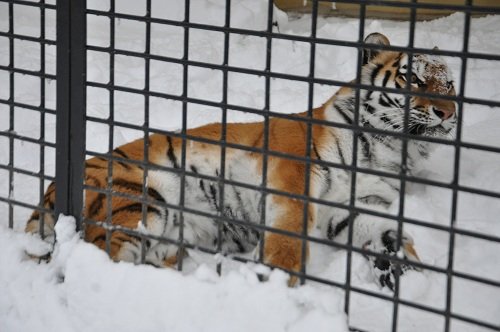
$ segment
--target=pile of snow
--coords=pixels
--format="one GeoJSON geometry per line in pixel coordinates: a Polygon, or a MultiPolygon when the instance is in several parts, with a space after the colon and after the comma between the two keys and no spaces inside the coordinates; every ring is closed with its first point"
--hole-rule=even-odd
{"type": "Polygon", "coordinates": [[[334,290],[322,289],[306,286],[295,290],[285,286],[288,276],[280,271],[272,272],[268,282],[260,283],[254,270],[244,265],[220,278],[213,270],[205,266],[198,268],[194,274],[185,276],[174,270],[120,263],[112,264],[104,252],[80,240],[72,217],[62,217],[56,225],[58,240],[51,263],[43,264],[23,260],[22,252],[27,248],[32,249],[33,245],[40,245],[30,236],[13,232],[2,226],[0,230],[0,242],[4,250],[1,261],[0,283],[2,292],[0,300],[0,326],[3,331],[76,331],[80,330],[99,331],[119,330],[124,331],[239,331],[242,326],[249,331],[277,331],[287,329],[291,331],[302,331],[309,326],[317,326],[317,331],[347,331],[345,316],[342,312],[340,297],[334,290]]]}
{"type": "MultiPolygon", "coordinates": [[[[306,286],[290,289],[285,286],[286,275],[277,271],[271,273],[269,282],[257,282],[256,267],[223,260],[221,278],[215,274],[215,263],[219,258],[192,252],[183,273],[109,261],[105,254],[76,237],[70,218],[57,223],[59,241],[51,263],[39,265],[24,258],[24,249],[45,251],[44,244],[21,232],[30,210],[14,207],[14,230],[8,229],[8,206],[0,202],[0,331],[39,330],[165,330],[318,330],[341,331],[346,329],[346,318],[343,313],[344,290],[310,282],[306,286]]],[[[453,277],[452,312],[500,326],[500,289],[453,277]]],[[[492,280],[500,280],[500,252],[498,243],[462,236],[455,236],[454,270],[492,280]]],[[[405,215],[429,223],[450,225],[452,190],[410,184],[405,199],[405,215]]],[[[489,235],[500,236],[500,200],[471,194],[458,193],[457,227],[489,235]]],[[[500,192],[500,155],[462,148],[460,162],[460,185],[500,192]]],[[[445,310],[447,276],[429,271],[420,272],[410,271],[402,279],[401,298],[439,310],[445,310]]],[[[415,46],[461,51],[464,17],[460,13],[449,17],[417,24],[415,46]]],[[[497,109],[467,104],[464,111],[463,141],[500,147],[500,114],[497,109]]],[[[348,325],[371,331],[388,331],[392,323],[392,303],[352,292],[348,325]]],[[[316,45],[315,77],[348,81],[356,74],[356,49],[316,45]]],[[[466,97],[500,101],[500,69],[494,61],[470,59],[467,64],[466,97]]],[[[308,76],[311,47],[305,43],[275,39],[272,43],[272,71],[308,76]]],[[[414,237],[419,254],[424,263],[444,268],[448,266],[448,233],[407,224],[404,229],[414,237]]],[[[261,70],[265,68],[266,38],[230,34],[229,65],[261,70]]],[[[271,82],[271,111],[288,113],[304,111],[308,104],[308,84],[274,78],[271,82]]],[[[264,108],[265,82],[261,76],[229,73],[228,103],[255,108],[264,108]]],[[[315,276],[341,283],[345,282],[347,258],[344,252],[314,244],[307,272],[315,276]]],[[[500,55],[500,15],[472,19],[469,50],[500,55]]],[[[189,59],[218,64],[223,62],[224,33],[190,29],[189,59]]],[[[191,66],[188,75],[188,93],[190,97],[218,101],[222,99],[222,75],[221,71],[191,66]]],[[[231,1],[231,27],[264,30],[267,23],[267,0],[249,1],[231,1]]],[[[184,32],[182,28],[152,24],[151,53],[182,58],[184,32]]],[[[151,89],[158,92],[182,94],[182,66],[151,60],[151,89]]],[[[182,106],[180,102],[150,97],[150,124],[156,128],[174,130],[181,127],[182,106]]],[[[401,331],[435,331],[445,324],[442,316],[400,305],[397,325],[401,331]]],[[[115,83],[141,89],[144,85],[144,60],[116,54],[115,61],[115,83]]],[[[115,120],[138,125],[143,123],[144,97],[135,93],[115,92],[115,120]]],[[[144,52],[145,24],[120,19],[116,21],[116,48],[144,52]]],[[[355,19],[319,18],[318,37],[357,41],[359,23],[355,19]]],[[[191,21],[199,23],[224,26],[224,0],[191,0],[191,21]]],[[[425,165],[425,176],[442,181],[451,181],[455,153],[452,147],[440,147],[425,165]]],[[[394,45],[407,45],[409,24],[405,22],[367,20],[365,34],[377,31],[386,34],[394,45]]],[[[27,75],[14,74],[15,101],[37,106],[40,102],[40,80],[27,75]]],[[[40,146],[17,140],[14,144],[14,166],[33,172],[40,171],[40,146]]],[[[37,43],[16,40],[14,44],[15,67],[30,70],[40,70],[40,47],[37,43]]],[[[41,132],[40,112],[16,107],[13,128],[20,135],[39,139],[41,132]]],[[[22,5],[14,5],[15,33],[39,36],[38,10],[22,5]]],[[[39,201],[39,179],[15,173],[13,199],[33,205],[39,201]]],[[[310,34],[311,16],[289,20],[284,13],[275,10],[276,32],[306,36],[310,34]]],[[[374,284],[365,258],[353,255],[352,283],[357,287],[391,296],[374,284]]],[[[109,55],[89,50],[88,80],[107,83],[109,77],[109,55]]],[[[88,115],[101,118],[109,117],[109,96],[107,90],[88,87],[88,115]]],[[[88,44],[98,46],[109,46],[109,22],[106,18],[89,15],[88,44]]],[[[191,103],[188,107],[188,127],[221,120],[221,109],[191,103]]],[[[88,122],[87,146],[89,150],[106,152],[109,129],[106,125],[88,122]]],[[[154,17],[182,20],[184,16],[183,2],[152,1],[154,17]]],[[[117,1],[116,11],[144,16],[145,0],[117,1]]],[[[114,127],[114,142],[116,146],[142,136],[142,132],[114,127]]],[[[318,106],[334,93],[337,87],[314,85],[314,105],[318,106]]],[[[55,141],[55,117],[47,113],[45,117],[44,138],[51,143],[55,141]]],[[[55,109],[55,82],[45,80],[45,106],[55,109]]],[[[8,71],[0,70],[0,99],[7,99],[10,92],[8,71]]],[[[240,122],[262,119],[258,116],[229,110],[227,119],[240,122]]],[[[46,174],[54,175],[54,150],[46,147],[44,164],[46,174]]],[[[0,66],[9,64],[8,38],[0,37],[0,66]]],[[[46,72],[55,74],[55,48],[46,46],[46,72]]],[[[0,164],[9,163],[9,140],[0,135],[0,164]]],[[[46,36],[55,39],[54,11],[46,10],[46,36]]],[[[0,130],[8,130],[9,107],[0,103],[0,130]]],[[[0,3],[0,31],[8,31],[7,3],[0,3]]],[[[0,169],[0,196],[8,197],[8,172],[0,169]]],[[[452,331],[481,331],[479,327],[452,320],[452,331]]],[[[446,58],[459,87],[460,58],[446,58]]],[[[108,10],[106,1],[88,0],[89,8],[108,10]]],[[[398,201],[390,208],[397,214],[398,201]]]]}

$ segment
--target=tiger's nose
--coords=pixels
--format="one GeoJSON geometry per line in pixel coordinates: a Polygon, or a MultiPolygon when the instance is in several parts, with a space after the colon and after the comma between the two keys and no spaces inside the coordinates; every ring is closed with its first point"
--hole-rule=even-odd
{"type": "Polygon", "coordinates": [[[442,107],[438,108],[434,107],[433,108],[434,113],[441,119],[444,120],[446,120],[450,118],[454,115],[455,111],[455,105],[453,105],[449,107],[442,107]]]}

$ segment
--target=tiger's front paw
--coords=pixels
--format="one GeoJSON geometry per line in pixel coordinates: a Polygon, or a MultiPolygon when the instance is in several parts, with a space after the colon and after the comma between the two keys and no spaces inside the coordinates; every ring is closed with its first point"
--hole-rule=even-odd
{"type": "Polygon", "coordinates": [[[391,258],[395,256],[411,261],[420,261],[420,260],[414,248],[414,244],[413,240],[410,236],[403,233],[401,240],[400,251],[399,255],[396,251],[397,241],[397,232],[394,230],[388,230],[383,232],[380,239],[368,242],[362,247],[365,249],[383,254],[383,256],[370,256],[368,257],[373,275],[374,275],[377,283],[382,287],[386,287],[393,291],[394,291],[396,275],[402,275],[409,270],[419,270],[415,266],[394,261],[391,258]]]}
{"type": "Polygon", "coordinates": [[[54,237],[42,239],[40,237],[37,233],[36,235],[32,236],[30,240],[25,243],[24,249],[25,257],[28,259],[38,263],[46,262],[50,262],[54,248],[54,244],[53,239],[54,237]]]}
{"type": "Polygon", "coordinates": [[[39,212],[35,211],[25,227],[25,233],[32,235],[31,240],[24,250],[27,258],[38,263],[50,261],[56,238],[54,229],[55,225],[55,222],[52,216],[48,215],[44,216],[40,216],[39,212]],[[43,231],[40,226],[41,221],[43,226],[43,231]],[[43,222],[40,219],[42,218],[43,222]]]}

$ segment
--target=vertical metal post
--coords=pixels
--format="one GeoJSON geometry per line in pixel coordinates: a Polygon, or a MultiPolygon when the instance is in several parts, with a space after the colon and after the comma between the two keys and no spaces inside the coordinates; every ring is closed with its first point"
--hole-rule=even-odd
{"type": "MultiPolygon", "coordinates": [[[[269,139],[269,126],[270,118],[269,114],[270,108],[270,100],[271,78],[269,75],[265,75],[265,102],[264,109],[261,111],[264,118],[263,125],[262,162],[262,176],[259,206],[260,208],[260,225],[266,225],[267,194],[267,183],[268,161],[269,139]]],[[[271,35],[273,31],[273,20],[274,6],[273,2],[269,0],[268,5],[268,13],[266,35],[266,63],[264,71],[267,73],[271,72],[272,41],[271,35]]],[[[259,246],[259,263],[263,263],[264,259],[265,233],[261,232],[259,236],[260,237],[259,246]]]]}
{"type": "MultiPolygon", "coordinates": [[[[15,87],[14,82],[14,69],[9,74],[9,103],[10,101],[9,110],[9,133],[14,134],[14,98],[15,95],[14,90],[15,87]]],[[[14,188],[14,139],[12,135],[9,138],[9,182],[8,186],[9,190],[9,198],[13,198],[14,188]]],[[[14,50],[14,37],[9,37],[9,67],[13,69],[15,67],[14,50]]],[[[14,35],[14,5],[11,1],[9,4],[9,33],[14,35]]],[[[9,202],[8,209],[8,227],[12,229],[14,225],[14,210],[12,202],[9,202]]]]}
{"type": "MultiPolygon", "coordinates": [[[[462,132],[464,112],[464,103],[462,99],[457,102],[457,123],[455,141],[454,147],[455,151],[454,165],[452,185],[452,197],[451,216],[449,233],[448,252],[448,263],[446,277],[446,295],[445,310],[444,314],[445,318],[444,332],[449,332],[452,328],[452,318],[451,320],[453,301],[453,280],[455,249],[457,215],[458,213],[458,198],[460,190],[457,188],[460,182],[460,166],[461,154],[462,132]]],[[[464,19],[463,42],[462,51],[460,76],[458,96],[463,98],[465,95],[465,90],[469,48],[469,38],[471,27],[471,12],[465,12],[464,19]]],[[[466,0],[465,5],[470,6],[473,4],[473,0],[466,0]]]]}
{"type": "Polygon", "coordinates": [[[86,18],[85,14],[86,0],[57,0],[57,97],[56,152],[56,199],[55,210],[56,216],[62,213],[66,215],[73,215],[77,220],[77,227],[80,227],[83,198],[83,175],[84,171],[85,147],[86,73],[86,18]]]}
{"type": "MultiPolygon", "coordinates": [[[[46,39],[45,26],[46,18],[45,20],[46,8],[42,7],[40,10],[40,38],[43,40],[40,43],[40,71],[42,75],[46,74],[45,52],[46,48],[45,39],[46,39]]],[[[46,78],[41,76],[40,81],[40,140],[45,142],[45,120],[46,116],[45,109],[46,105],[45,101],[46,97],[45,88],[46,78]]],[[[40,143],[39,149],[40,153],[39,162],[41,175],[45,174],[45,146],[40,143]]],[[[39,179],[39,205],[44,206],[45,179],[41,176],[39,179]]],[[[39,233],[42,238],[45,236],[44,231],[45,227],[44,223],[45,217],[45,213],[41,211],[41,221],[39,224],[39,233]]],[[[41,4],[45,6],[45,0],[41,0],[41,4]]]]}
{"type": "MultiPolygon", "coordinates": [[[[143,140],[144,138],[143,147],[143,160],[145,164],[143,170],[142,197],[143,201],[149,199],[148,192],[148,179],[149,171],[148,167],[149,159],[149,143],[150,111],[150,95],[146,94],[144,97],[144,109],[143,140]]],[[[145,55],[149,56],[151,53],[151,21],[149,20],[151,17],[152,0],[146,0],[146,18],[149,18],[146,22],[146,32],[145,51],[145,55]]],[[[145,57],[145,83],[144,90],[149,93],[150,91],[150,57],[145,57]]],[[[145,263],[146,253],[146,238],[141,237],[141,263],[145,263]]],[[[142,206],[142,222],[145,227],[147,227],[147,223],[148,205],[143,203],[142,206]]]]}
{"type": "MultiPolygon", "coordinates": [[[[408,152],[410,116],[411,91],[411,87],[410,83],[413,72],[413,58],[414,54],[412,50],[414,46],[416,23],[416,8],[412,6],[410,9],[410,20],[408,45],[409,51],[406,53],[408,57],[407,64],[407,69],[406,77],[407,83],[405,87],[410,94],[405,94],[403,125],[403,131],[404,135],[401,140],[401,153],[400,178],[399,205],[398,211],[397,229],[396,252],[399,252],[402,244],[405,203],[405,197],[407,182],[406,177],[408,174],[408,152]]],[[[394,284],[393,304],[392,323],[392,331],[397,331],[400,299],[400,283],[401,267],[397,262],[394,284]]],[[[412,4],[416,4],[417,0],[411,0],[412,4]]]]}
{"type": "MultiPolygon", "coordinates": [[[[182,102],[182,107],[181,152],[180,187],[179,206],[180,206],[179,213],[179,238],[178,236],[179,245],[177,255],[178,262],[176,267],[181,271],[183,267],[183,253],[185,249],[184,244],[184,219],[185,197],[186,169],[187,139],[186,140],[187,127],[188,103],[185,99],[182,102]]],[[[182,95],[183,99],[188,97],[188,77],[189,67],[188,62],[189,58],[190,14],[190,0],[185,0],[185,11],[184,22],[186,25],[184,28],[184,51],[182,61],[183,59],[183,84],[182,88],[183,90],[182,95]]]]}
{"type": "MultiPolygon", "coordinates": [[[[107,125],[108,123],[108,155],[111,156],[114,148],[115,97],[114,93],[115,81],[114,69],[115,67],[115,23],[116,25],[115,16],[115,0],[110,0],[109,3],[110,7],[109,12],[110,12],[109,21],[110,37],[109,48],[111,51],[109,55],[110,56],[109,61],[110,66],[109,69],[109,86],[108,90],[109,94],[109,115],[107,125]]],[[[105,192],[106,202],[106,217],[105,222],[108,227],[105,228],[105,251],[111,258],[111,236],[113,232],[110,227],[112,223],[112,199],[113,177],[114,165],[112,160],[108,158],[107,163],[106,194],[105,192]]]]}
{"type": "MultiPolygon", "coordinates": [[[[223,76],[222,101],[223,106],[220,111],[222,111],[220,145],[220,168],[218,185],[219,191],[219,207],[218,216],[224,216],[225,210],[225,185],[224,183],[226,171],[226,152],[227,114],[228,110],[227,106],[228,92],[228,71],[225,67],[222,72],[223,76]]],[[[229,41],[230,35],[228,31],[224,31],[224,43],[223,66],[227,66],[229,62],[229,41]]],[[[224,221],[220,219],[218,222],[217,251],[222,253],[222,244],[224,221]]],[[[230,25],[231,4],[230,0],[226,0],[225,7],[225,22],[224,26],[229,29],[230,25]]],[[[221,275],[221,263],[218,263],[216,267],[218,275],[221,275]]]]}
{"type": "MultiPolygon", "coordinates": [[[[360,135],[359,118],[359,110],[361,101],[360,92],[360,87],[356,86],[355,93],[355,103],[352,133],[352,165],[353,169],[351,174],[350,185],[349,215],[348,232],[348,239],[347,243],[348,247],[347,254],[345,290],[344,306],[344,310],[348,316],[349,315],[351,288],[352,288],[351,281],[353,245],[353,225],[355,217],[354,211],[356,200],[356,188],[358,160],[358,136],[360,135]]],[[[359,19],[358,42],[363,44],[364,40],[365,28],[366,8],[366,4],[361,4],[359,10],[359,19]]],[[[357,85],[361,84],[362,68],[363,46],[359,46],[357,50],[356,78],[355,81],[356,85],[357,85]]]]}
{"type": "MultiPolygon", "coordinates": [[[[306,280],[306,268],[307,242],[305,239],[308,235],[308,228],[309,210],[310,202],[308,198],[303,201],[304,205],[303,210],[301,252],[300,279],[300,284],[305,284],[306,280]]],[[[312,14],[310,42],[309,78],[313,79],[315,75],[316,34],[317,33],[318,7],[318,0],[314,0],[312,6],[312,14]]],[[[307,160],[305,164],[304,191],[304,196],[309,197],[310,193],[310,188],[311,156],[311,147],[314,143],[313,142],[312,132],[313,130],[311,121],[308,120],[306,130],[306,143],[305,156],[307,160]]],[[[314,82],[310,81],[308,84],[308,107],[307,116],[309,120],[313,118],[314,84],[314,82]]]]}

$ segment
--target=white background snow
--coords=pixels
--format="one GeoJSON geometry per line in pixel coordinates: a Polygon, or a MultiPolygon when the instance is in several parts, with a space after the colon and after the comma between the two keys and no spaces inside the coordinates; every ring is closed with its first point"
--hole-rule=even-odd
{"type": "MultiPolygon", "coordinates": [[[[0,202],[0,331],[103,331],[116,330],[167,331],[344,331],[348,325],[371,331],[386,331],[391,327],[392,303],[352,292],[349,322],[343,312],[344,291],[313,283],[294,289],[285,287],[286,274],[274,271],[268,282],[258,282],[255,272],[258,267],[238,264],[224,258],[222,278],[217,276],[213,267],[218,259],[193,252],[186,272],[120,263],[111,263],[103,252],[81,241],[73,231],[71,219],[64,219],[58,225],[59,244],[50,264],[37,264],[24,258],[24,248],[43,249],[43,244],[21,232],[30,210],[14,206],[14,230],[8,229],[8,206],[0,202]]],[[[500,289],[453,277],[452,312],[500,326],[500,289]]],[[[500,243],[463,236],[455,236],[454,270],[499,282],[500,278],[500,243]]],[[[452,190],[420,185],[410,185],[405,198],[405,215],[429,223],[450,225],[452,190]]],[[[457,228],[500,237],[500,200],[466,193],[458,193],[457,228]]],[[[500,193],[500,155],[462,148],[460,162],[460,184],[500,193]]],[[[407,273],[402,279],[402,298],[440,310],[445,308],[447,276],[429,271],[407,273]]],[[[417,24],[415,43],[418,47],[462,50],[464,15],[456,14],[449,17],[417,24]]],[[[466,103],[464,111],[463,141],[500,147],[500,110],[466,103]]],[[[356,50],[352,48],[316,45],[315,77],[348,81],[355,77],[356,50]]],[[[469,59],[467,67],[466,97],[500,101],[500,66],[497,62],[469,59]]],[[[272,71],[307,76],[309,67],[309,44],[275,39],[272,44],[272,71]]],[[[414,237],[419,255],[425,263],[444,268],[448,265],[448,233],[408,224],[405,228],[414,237]]],[[[261,70],[265,67],[266,42],[264,38],[230,34],[229,65],[261,70]]],[[[307,84],[274,78],[271,82],[271,111],[288,113],[304,111],[308,104],[307,84]]],[[[229,73],[228,100],[230,104],[259,108],[264,106],[265,82],[263,77],[229,73]]],[[[346,256],[344,252],[316,245],[312,249],[308,273],[340,283],[345,282],[346,256]]],[[[223,60],[224,37],[223,33],[189,29],[189,59],[218,64],[223,60]]],[[[472,19],[469,50],[500,55],[500,15],[472,19]]],[[[222,94],[222,75],[220,71],[190,66],[188,77],[188,96],[220,102],[222,94]]],[[[45,105],[53,110],[55,106],[55,82],[26,75],[14,74],[15,102],[40,105],[40,83],[46,86],[45,105]]],[[[267,23],[267,0],[232,1],[231,26],[264,31],[267,23]]],[[[183,56],[183,28],[152,23],[151,53],[179,58],[183,56]]],[[[182,93],[182,66],[151,60],[150,90],[178,95],[182,93]]],[[[444,325],[442,316],[400,305],[398,327],[400,331],[441,331],[444,325]]],[[[181,123],[181,103],[151,96],[151,127],[178,130],[181,123]]],[[[144,59],[116,55],[115,84],[142,89],[144,85],[144,59]]],[[[145,48],[145,24],[122,19],[116,21],[116,48],[142,52],[145,48]]],[[[115,120],[138,125],[143,123],[144,97],[138,94],[115,92],[115,120]]],[[[317,31],[318,37],[355,41],[358,35],[358,20],[320,17],[317,31]]],[[[220,26],[224,24],[224,0],[192,0],[190,21],[220,26]]],[[[425,165],[424,176],[446,182],[452,178],[454,148],[440,147],[425,165]]],[[[40,33],[39,9],[15,4],[14,9],[14,30],[16,34],[38,37],[40,33]]],[[[377,31],[386,34],[394,45],[407,45],[409,22],[366,20],[366,34],[377,31]]],[[[14,140],[14,166],[34,172],[39,172],[40,149],[36,144],[14,140]]],[[[14,44],[15,67],[40,71],[40,44],[17,40],[14,44]]],[[[37,138],[41,136],[39,112],[15,107],[14,130],[20,135],[37,138]]],[[[13,199],[37,205],[39,179],[15,173],[13,199]]],[[[109,79],[109,57],[106,53],[88,51],[88,80],[106,83],[109,79]]],[[[356,287],[391,295],[373,284],[365,258],[354,255],[351,280],[356,287]]],[[[109,22],[107,18],[90,15],[88,19],[88,41],[90,45],[109,46],[109,22]]],[[[109,117],[109,96],[107,90],[88,87],[88,114],[100,118],[109,117]]],[[[281,34],[310,35],[311,16],[289,20],[285,14],[275,10],[281,34]]],[[[221,110],[190,103],[188,110],[188,127],[221,120],[221,110]]],[[[87,131],[87,149],[94,151],[107,152],[108,129],[106,125],[90,122],[87,131]]],[[[153,17],[183,20],[184,14],[183,1],[152,1],[153,17]]],[[[145,15],[145,0],[117,0],[116,12],[145,15]]],[[[140,136],[141,132],[114,127],[115,147],[140,136]]],[[[321,105],[338,87],[315,85],[314,106],[321,105]]],[[[0,99],[8,99],[10,92],[8,71],[0,70],[0,99]]],[[[55,117],[47,113],[45,117],[45,140],[55,141],[55,117]]],[[[55,39],[55,11],[46,10],[46,38],[55,39]]],[[[46,45],[46,71],[55,75],[55,47],[46,45]]],[[[9,41],[0,36],[0,65],[9,65],[9,41]]],[[[9,140],[0,135],[0,164],[9,163],[9,140]]],[[[452,319],[452,331],[483,331],[480,327],[452,319]]],[[[0,102],[0,130],[9,130],[9,107],[0,102]]],[[[54,150],[45,148],[45,173],[54,175],[54,150]]],[[[0,31],[8,31],[8,5],[0,1],[0,31]]],[[[229,121],[259,120],[261,116],[229,111],[229,121]]],[[[8,172],[0,169],[0,196],[8,197],[8,172]]],[[[460,58],[447,58],[459,87],[460,58]]],[[[108,1],[88,0],[88,8],[109,9],[108,1]]]]}

